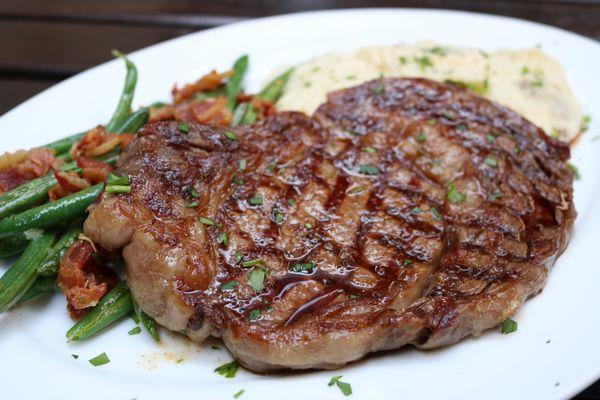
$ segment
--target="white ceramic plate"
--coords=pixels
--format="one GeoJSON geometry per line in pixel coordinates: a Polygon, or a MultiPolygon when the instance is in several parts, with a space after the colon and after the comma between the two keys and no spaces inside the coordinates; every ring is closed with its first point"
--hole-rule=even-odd
{"type": "MultiPolygon", "coordinates": [[[[506,18],[448,11],[376,9],[307,13],[254,20],[181,37],[132,54],[140,73],[136,102],[137,106],[168,99],[173,82],[188,80],[212,68],[227,69],[239,54],[249,53],[251,62],[246,88],[256,91],[275,69],[291,65],[330,50],[350,50],[361,46],[430,40],[452,45],[470,46],[486,50],[527,48],[538,45],[561,61],[574,92],[592,119],[591,128],[573,152],[574,163],[579,166],[583,179],[575,184],[575,204],[579,214],[570,246],[557,263],[543,292],[528,302],[516,316],[520,330],[508,336],[492,330],[475,339],[468,339],[446,349],[424,352],[411,349],[378,354],[334,372],[322,371],[263,377],[241,370],[234,379],[226,379],[212,372],[214,368],[231,359],[227,352],[211,350],[211,344],[197,347],[163,332],[164,344],[157,346],[145,335],[129,336],[126,332],[134,326],[131,320],[124,321],[97,338],[78,344],[66,343],[64,334],[71,324],[62,296],[50,297],[0,316],[0,381],[5,398],[32,398],[143,399],[188,396],[201,399],[230,399],[239,389],[245,389],[242,400],[271,398],[312,400],[344,398],[339,389],[326,386],[331,376],[340,374],[352,385],[356,399],[413,399],[417,398],[472,399],[554,399],[570,397],[600,377],[600,289],[600,271],[596,261],[600,231],[600,156],[600,141],[593,140],[600,132],[600,77],[600,45],[581,36],[538,24],[506,18]],[[112,361],[106,365],[94,368],[87,360],[105,351],[112,361]]],[[[0,152],[36,145],[86,129],[108,119],[121,89],[124,69],[120,61],[112,61],[76,76],[40,94],[0,118],[0,152]]]]}

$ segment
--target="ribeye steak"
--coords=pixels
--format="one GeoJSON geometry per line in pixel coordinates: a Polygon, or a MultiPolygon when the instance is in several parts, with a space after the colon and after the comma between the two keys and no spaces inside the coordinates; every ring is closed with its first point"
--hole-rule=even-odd
{"type": "Polygon", "coordinates": [[[280,113],[247,127],[228,129],[191,124],[189,131],[174,121],[147,124],[119,159],[117,173],[131,176],[131,194],[105,195],[92,207],[84,228],[87,236],[106,249],[123,248],[127,281],[140,307],[164,326],[200,341],[210,335],[219,336],[237,359],[248,368],[259,371],[312,368],[334,368],[373,352],[410,344],[426,349],[447,345],[500,324],[543,287],[549,268],[565,247],[576,215],[572,200],[572,174],[566,166],[569,149],[514,112],[458,87],[421,79],[394,79],[388,78],[332,93],[312,118],[299,113],[280,113]]]}

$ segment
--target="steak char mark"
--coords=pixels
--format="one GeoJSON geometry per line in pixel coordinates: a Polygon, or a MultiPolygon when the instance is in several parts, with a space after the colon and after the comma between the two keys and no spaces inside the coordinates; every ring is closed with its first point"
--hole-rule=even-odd
{"type": "Polygon", "coordinates": [[[565,164],[570,155],[567,145],[547,137],[543,131],[512,111],[459,88],[427,80],[389,78],[332,93],[312,118],[299,113],[279,113],[251,126],[229,129],[190,124],[190,132],[180,132],[177,121],[147,124],[118,161],[118,173],[130,176],[132,192],[124,195],[105,195],[91,209],[84,231],[95,242],[108,250],[123,248],[128,285],[141,308],[167,328],[185,333],[198,342],[210,335],[220,337],[242,365],[257,371],[315,368],[335,368],[373,352],[412,344],[424,350],[447,345],[495,326],[516,312],[525,300],[542,289],[550,267],[566,245],[576,215],[572,200],[572,174],[565,164]]]}

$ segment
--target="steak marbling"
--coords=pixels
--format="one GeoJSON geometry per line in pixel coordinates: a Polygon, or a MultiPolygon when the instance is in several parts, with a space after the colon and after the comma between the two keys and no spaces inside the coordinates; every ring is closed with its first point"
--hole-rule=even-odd
{"type": "Polygon", "coordinates": [[[192,124],[188,133],[180,131],[177,121],[147,124],[118,161],[118,173],[130,176],[132,193],[123,195],[105,195],[91,209],[84,230],[93,241],[110,250],[123,247],[127,281],[140,307],[168,329],[185,332],[198,342],[210,335],[218,336],[244,366],[257,371],[312,368],[334,368],[373,352],[411,344],[426,349],[447,345],[495,326],[517,311],[525,299],[541,290],[553,262],[566,245],[575,215],[572,199],[572,175],[565,163],[569,156],[568,146],[546,136],[541,130],[512,111],[456,87],[427,80],[389,78],[332,93],[312,118],[299,113],[280,113],[251,126],[230,130],[192,124]]]}

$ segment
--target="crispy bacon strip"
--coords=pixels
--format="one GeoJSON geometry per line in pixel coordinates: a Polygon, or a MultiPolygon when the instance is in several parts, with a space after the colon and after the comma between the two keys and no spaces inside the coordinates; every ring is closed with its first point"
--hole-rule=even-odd
{"type": "Polygon", "coordinates": [[[83,156],[84,157],[91,158],[100,156],[109,152],[119,145],[123,148],[133,140],[133,136],[128,134],[115,134],[107,133],[103,126],[98,126],[86,133],[86,134],[82,139],[71,148],[70,154],[73,159],[77,159],[83,156]]]}
{"type": "Polygon", "coordinates": [[[96,261],[93,257],[95,251],[93,246],[89,241],[80,239],[73,244],[67,251],[61,261],[58,276],[58,285],[65,295],[67,299],[68,303],[67,307],[72,318],[77,319],[81,318],[91,307],[95,306],[106,293],[120,281],[115,272],[106,266],[96,261]]]}
{"type": "Polygon", "coordinates": [[[84,189],[90,186],[90,183],[86,180],[80,177],[76,172],[72,171],[67,172],[61,171],[55,171],[54,175],[58,183],[50,189],[48,193],[50,201],[54,201],[56,200],[84,189]]]}
{"type": "Polygon", "coordinates": [[[42,148],[37,148],[26,152],[26,156],[16,163],[11,166],[6,168],[0,172],[0,193],[3,193],[29,181],[47,174],[54,166],[58,166],[59,162],[55,157],[51,150],[42,148]]]}
{"type": "Polygon", "coordinates": [[[233,70],[226,71],[220,74],[213,69],[210,73],[203,76],[195,82],[190,84],[186,84],[182,89],[178,89],[175,85],[172,91],[173,100],[174,104],[178,104],[186,100],[198,92],[203,91],[208,91],[213,90],[223,83],[223,80],[233,74],[233,70]]]}
{"type": "Polygon", "coordinates": [[[225,126],[229,126],[232,120],[232,116],[231,112],[227,106],[227,99],[224,97],[218,97],[218,98],[181,104],[175,107],[174,116],[176,120],[187,122],[196,122],[206,124],[216,124],[225,126]]]}
{"type": "Polygon", "coordinates": [[[84,157],[81,157],[76,160],[78,165],[82,170],[82,177],[92,185],[103,182],[105,181],[107,177],[114,168],[110,165],[105,163],[97,160],[84,157]]]}
{"type": "Polygon", "coordinates": [[[169,120],[174,118],[174,110],[173,106],[166,105],[161,107],[151,107],[149,110],[149,118],[148,122],[154,122],[162,120],[169,120]]]}

